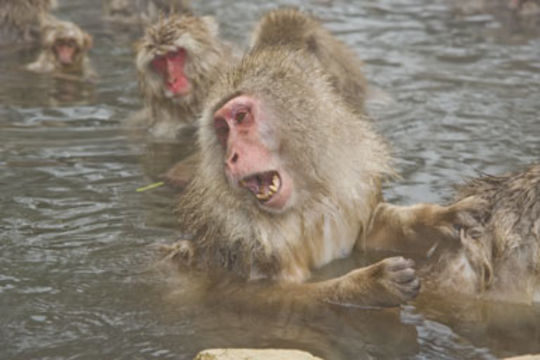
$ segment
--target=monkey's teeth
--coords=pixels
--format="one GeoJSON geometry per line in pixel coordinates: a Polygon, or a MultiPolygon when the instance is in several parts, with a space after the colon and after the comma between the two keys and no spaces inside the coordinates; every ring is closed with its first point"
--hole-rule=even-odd
{"type": "Polygon", "coordinates": [[[270,194],[269,194],[258,193],[255,195],[257,199],[262,200],[268,200],[270,196],[270,194]]]}
{"type": "Polygon", "coordinates": [[[271,186],[270,184],[269,187],[269,189],[274,193],[278,190],[280,183],[279,177],[276,173],[273,177],[271,186]]]}
{"type": "Polygon", "coordinates": [[[239,180],[238,185],[247,189],[261,202],[265,202],[271,199],[278,191],[281,185],[281,182],[279,176],[276,172],[268,172],[266,173],[259,173],[239,180]]]}

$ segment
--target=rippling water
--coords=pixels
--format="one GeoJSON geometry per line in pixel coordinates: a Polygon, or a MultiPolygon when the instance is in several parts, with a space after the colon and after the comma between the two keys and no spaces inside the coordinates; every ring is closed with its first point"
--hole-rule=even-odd
{"type": "MultiPolygon", "coordinates": [[[[92,60],[101,77],[95,86],[26,73],[20,67],[34,58],[35,50],[20,48],[0,49],[0,303],[0,358],[11,359],[105,359],[192,358],[201,348],[223,346],[300,348],[330,359],[386,358],[486,359],[529,352],[540,352],[540,306],[454,302],[421,299],[397,311],[369,311],[351,308],[328,307],[314,314],[294,308],[255,309],[224,306],[226,298],[200,300],[185,282],[152,270],[155,260],[152,244],[172,241],[179,235],[175,226],[173,193],[165,187],[138,194],[135,189],[148,183],[187,151],[182,146],[148,143],[140,130],[125,128],[124,119],[141,106],[137,92],[130,45],[137,36],[101,23],[99,1],[62,0],[58,16],[76,21],[95,36],[92,60]]],[[[405,204],[420,201],[440,201],[451,197],[452,185],[481,172],[501,173],[540,159],[540,30],[538,17],[516,17],[486,0],[477,2],[450,0],[283,1],[241,0],[234,1],[199,0],[195,5],[199,11],[217,16],[228,39],[244,43],[254,22],[264,10],[280,4],[300,4],[317,15],[364,59],[369,80],[377,93],[370,107],[378,128],[393,144],[397,167],[403,179],[387,185],[387,199],[405,204]]],[[[324,268],[318,276],[369,261],[360,257],[324,268]]]]}

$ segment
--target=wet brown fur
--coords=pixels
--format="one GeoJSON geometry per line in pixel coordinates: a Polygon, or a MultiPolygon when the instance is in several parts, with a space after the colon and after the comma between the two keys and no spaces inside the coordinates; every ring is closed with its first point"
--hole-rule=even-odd
{"type": "Polygon", "coordinates": [[[465,199],[476,202],[475,211],[466,215],[475,220],[460,232],[460,249],[456,252],[446,253],[434,266],[436,270],[432,283],[439,291],[459,290],[469,294],[478,294],[487,298],[529,303],[535,301],[540,302],[540,165],[533,165],[524,171],[502,176],[486,176],[473,180],[458,189],[458,201],[465,199]]]}
{"type": "Polygon", "coordinates": [[[50,0],[2,0],[0,3],[0,46],[23,42],[30,42],[39,40],[41,32],[41,24],[43,19],[47,14],[50,9],[53,2],[50,0]]]}
{"type": "Polygon", "coordinates": [[[193,124],[199,116],[209,88],[220,72],[224,70],[235,58],[230,47],[218,38],[218,24],[210,17],[196,17],[188,15],[172,15],[165,18],[161,18],[157,23],[147,28],[145,35],[138,43],[136,47],[136,64],[139,82],[139,86],[149,113],[149,127],[155,136],[165,138],[175,138],[179,129],[186,124],[193,124]],[[186,48],[188,55],[185,72],[193,89],[189,94],[180,98],[169,98],[165,96],[163,80],[151,67],[150,63],[155,56],[164,54],[180,47],[186,48]]]}
{"type": "Polygon", "coordinates": [[[59,75],[71,75],[79,77],[85,80],[93,80],[96,76],[89,59],[88,52],[91,48],[93,44],[92,36],[81,29],[74,23],[67,21],[60,21],[49,17],[44,23],[41,45],[42,50],[35,62],[27,65],[27,69],[35,72],[44,73],[53,73],[59,75]],[[57,40],[73,40],[77,49],[74,55],[74,59],[72,64],[62,64],[58,59],[54,49],[57,40]]]}

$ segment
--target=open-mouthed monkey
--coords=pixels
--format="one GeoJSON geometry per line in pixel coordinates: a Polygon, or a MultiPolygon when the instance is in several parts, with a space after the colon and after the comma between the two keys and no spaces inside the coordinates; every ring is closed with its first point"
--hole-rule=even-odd
{"type": "Polygon", "coordinates": [[[235,60],[230,47],[218,38],[218,25],[212,17],[199,17],[175,14],[161,19],[155,24],[147,28],[145,34],[136,47],[136,66],[138,74],[139,86],[144,99],[149,118],[149,129],[155,137],[174,139],[179,129],[188,124],[193,124],[200,113],[209,88],[219,75],[229,64],[235,60]]]}
{"type": "MultiPolygon", "coordinates": [[[[252,48],[239,63],[222,74],[211,87],[199,121],[198,136],[199,151],[194,175],[181,197],[178,209],[183,232],[192,235],[192,240],[180,241],[170,248],[170,255],[182,264],[206,273],[224,273],[245,281],[262,281],[259,294],[263,301],[275,301],[284,297],[312,304],[327,302],[364,306],[396,306],[416,296],[420,285],[411,261],[401,257],[388,258],[328,280],[309,283],[312,270],[351,254],[359,237],[364,236],[372,213],[381,198],[381,180],[392,173],[388,148],[382,138],[374,132],[367,117],[349,104],[320,59],[309,47],[296,46],[296,32],[303,31],[306,15],[294,10],[279,10],[266,15],[284,20],[289,31],[281,34],[292,38],[290,47],[285,37],[279,45],[267,40],[280,31],[281,20],[259,31],[252,48]]],[[[172,88],[183,88],[183,82],[169,81],[172,88]]]]}

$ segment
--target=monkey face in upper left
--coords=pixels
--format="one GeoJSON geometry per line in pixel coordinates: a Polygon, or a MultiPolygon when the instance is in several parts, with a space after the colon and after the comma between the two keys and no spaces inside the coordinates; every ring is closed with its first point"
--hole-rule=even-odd
{"type": "Polygon", "coordinates": [[[210,86],[220,72],[233,58],[231,48],[218,38],[218,26],[212,17],[199,17],[184,15],[172,15],[167,18],[163,18],[157,23],[149,27],[137,46],[136,65],[138,71],[140,88],[149,111],[151,132],[158,137],[175,137],[177,130],[185,124],[193,123],[200,112],[210,86]]]}
{"type": "Polygon", "coordinates": [[[27,70],[44,73],[55,73],[61,75],[82,75],[84,79],[92,79],[95,75],[91,67],[87,54],[93,43],[92,36],[82,30],[78,26],[71,22],[55,20],[50,19],[44,28],[42,43],[42,50],[37,60],[27,66],[27,70]]]}

